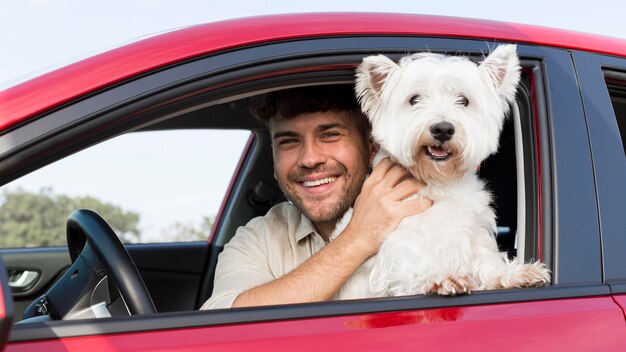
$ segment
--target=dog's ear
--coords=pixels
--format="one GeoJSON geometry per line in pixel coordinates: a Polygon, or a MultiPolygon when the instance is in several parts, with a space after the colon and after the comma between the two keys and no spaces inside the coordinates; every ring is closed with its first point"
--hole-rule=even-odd
{"type": "Polygon", "coordinates": [[[392,72],[399,68],[398,64],[383,55],[365,57],[360,65],[356,69],[355,93],[361,105],[363,112],[370,116],[374,107],[379,106],[378,102],[383,88],[392,72]]]}
{"type": "Polygon", "coordinates": [[[520,78],[520,72],[521,68],[519,64],[519,59],[516,52],[516,45],[510,44],[508,45],[500,45],[481,63],[479,67],[484,77],[495,86],[496,91],[505,104],[511,103],[514,99],[520,78]]]}

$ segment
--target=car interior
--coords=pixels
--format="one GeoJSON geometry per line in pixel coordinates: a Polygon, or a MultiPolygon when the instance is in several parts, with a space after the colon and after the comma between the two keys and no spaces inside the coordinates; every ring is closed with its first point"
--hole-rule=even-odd
{"type": "MultiPolygon", "coordinates": [[[[285,200],[273,176],[271,142],[266,127],[255,121],[249,110],[258,94],[246,96],[213,105],[188,113],[181,117],[150,126],[149,129],[174,128],[202,128],[209,120],[212,126],[245,128],[253,131],[253,140],[251,144],[249,154],[242,163],[229,199],[224,203],[224,214],[228,214],[213,229],[206,279],[203,283],[199,304],[210,297],[213,282],[212,278],[219,253],[236,232],[237,227],[244,225],[253,217],[265,214],[270,207],[285,200]]],[[[480,166],[478,173],[493,193],[498,225],[497,241],[501,250],[507,252],[510,257],[521,255],[528,260],[537,255],[530,249],[535,248],[533,240],[525,237],[527,210],[525,205],[529,196],[525,188],[524,175],[530,170],[524,170],[524,153],[528,154],[529,144],[523,145],[522,140],[531,138],[528,132],[532,122],[527,81],[520,88],[517,100],[512,106],[510,115],[505,124],[501,136],[499,152],[491,156],[480,166]]]]}

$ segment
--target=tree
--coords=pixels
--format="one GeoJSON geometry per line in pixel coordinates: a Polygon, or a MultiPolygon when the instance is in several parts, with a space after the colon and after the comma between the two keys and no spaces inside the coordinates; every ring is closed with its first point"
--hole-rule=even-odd
{"type": "Polygon", "coordinates": [[[210,233],[214,220],[214,218],[210,216],[203,216],[198,228],[190,224],[186,224],[178,222],[161,231],[160,241],[164,242],[169,241],[175,242],[194,241],[206,241],[210,233]]]}
{"type": "Polygon", "coordinates": [[[91,209],[101,215],[109,224],[123,242],[136,242],[140,240],[140,233],[138,229],[139,214],[129,211],[124,211],[118,206],[100,201],[92,197],[72,197],[53,193],[51,188],[43,188],[37,193],[32,193],[19,188],[15,190],[4,190],[1,195],[0,216],[0,247],[31,247],[66,246],[66,221],[68,216],[72,211],[83,208],[91,209]]]}

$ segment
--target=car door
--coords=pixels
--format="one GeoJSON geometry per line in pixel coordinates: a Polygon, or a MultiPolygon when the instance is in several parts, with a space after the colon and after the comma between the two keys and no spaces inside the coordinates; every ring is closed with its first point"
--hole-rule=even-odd
{"type": "MultiPolygon", "coordinates": [[[[515,227],[522,228],[517,253],[527,259],[542,259],[553,271],[552,285],[542,288],[481,292],[459,297],[418,296],[167,314],[96,320],[22,324],[14,326],[6,350],[152,350],[261,349],[288,350],[298,349],[411,350],[422,348],[485,350],[505,347],[511,351],[533,348],[609,349],[624,345],[624,318],[602,277],[601,246],[595,185],[585,117],[572,59],[568,50],[521,44],[517,47],[523,63],[526,86],[524,100],[519,101],[520,114],[518,139],[522,138],[522,154],[514,154],[524,168],[516,173],[524,192],[510,184],[501,186],[515,194],[515,227]]],[[[0,160],[0,169],[7,177],[24,171],[19,167],[26,159],[36,165],[120,133],[185,119],[192,124],[216,118],[216,125],[248,127],[255,135],[232,183],[211,238],[211,250],[205,268],[203,299],[208,298],[217,253],[240,225],[272,203],[263,196],[273,188],[269,142],[263,127],[255,123],[240,105],[264,91],[298,85],[352,83],[353,68],[365,55],[385,53],[396,58],[407,52],[427,50],[451,53],[467,53],[479,57],[493,45],[480,40],[402,36],[340,36],[261,44],[212,55],[144,75],[75,102],[0,137],[13,139],[10,156],[0,160]]]]}
{"type": "Polygon", "coordinates": [[[626,259],[623,254],[626,244],[624,233],[626,226],[626,219],[623,215],[623,210],[626,206],[626,187],[623,182],[626,176],[626,100],[626,60],[612,56],[575,52],[574,57],[580,79],[592,146],[598,196],[598,204],[600,212],[604,259],[604,276],[617,303],[626,310],[626,259]]]}

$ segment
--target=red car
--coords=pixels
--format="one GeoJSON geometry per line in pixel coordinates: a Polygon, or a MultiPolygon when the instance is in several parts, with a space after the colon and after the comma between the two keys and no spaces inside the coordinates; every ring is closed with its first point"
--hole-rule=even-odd
{"type": "MultiPolygon", "coordinates": [[[[187,28],[139,41],[64,67],[0,92],[0,179],[3,184],[19,181],[35,170],[46,168],[77,153],[107,145],[118,137],[151,133],[158,137],[154,153],[166,153],[174,146],[160,137],[174,131],[247,131],[235,171],[205,241],[121,245],[93,212],[75,211],[67,220],[68,248],[43,244],[35,248],[5,248],[0,251],[6,270],[1,270],[0,342],[6,351],[70,351],[341,350],[567,350],[626,351],[626,215],[626,146],[626,44],[624,40],[509,23],[414,15],[341,13],[268,16],[226,21],[187,28]],[[217,256],[238,227],[283,199],[273,177],[270,140],[265,128],[254,121],[249,112],[250,101],[263,92],[297,86],[353,83],[353,70],[364,56],[381,53],[396,58],[411,52],[427,51],[466,55],[478,60],[499,43],[516,43],[523,67],[522,80],[510,118],[502,135],[500,151],[481,166],[480,173],[494,193],[499,229],[498,244],[511,255],[545,262],[554,273],[547,287],[476,292],[456,297],[415,296],[205,311],[196,311],[210,295],[217,256]]],[[[109,181],[120,189],[133,174],[114,159],[91,159],[121,178],[109,181]]],[[[172,166],[168,177],[173,184],[184,184],[188,170],[172,166]]],[[[62,174],[76,184],[88,178],[85,168],[78,167],[62,174]]],[[[220,156],[230,148],[218,146],[204,154],[220,156]]],[[[171,186],[150,184],[156,194],[171,186]]],[[[25,212],[42,212],[47,208],[23,207],[25,212]]],[[[206,164],[204,158],[188,164],[206,164]]]]}

